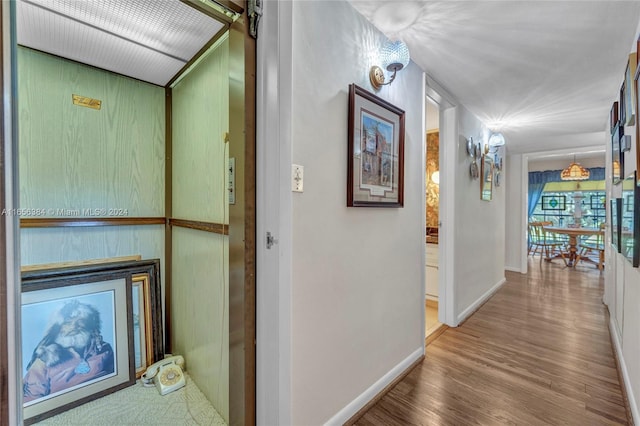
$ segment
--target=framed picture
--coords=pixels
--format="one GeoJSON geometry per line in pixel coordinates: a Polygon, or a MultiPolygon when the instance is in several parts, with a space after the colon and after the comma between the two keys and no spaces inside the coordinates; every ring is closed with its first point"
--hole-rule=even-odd
{"type": "Polygon", "coordinates": [[[349,96],[348,145],[347,206],[352,207],[403,207],[405,112],[384,100],[354,84],[350,84],[349,96]]]}
{"type": "Polygon", "coordinates": [[[624,156],[621,151],[620,142],[620,136],[623,131],[623,126],[617,125],[614,130],[612,136],[611,140],[612,146],[612,178],[613,184],[617,184],[621,182],[623,178],[624,170],[624,156]]]}
{"type": "MultiPolygon", "coordinates": [[[[640,111],[639,107],[640,101],[640,88],[638,83],[638,79],[640,75],[640,67],[636,66],[636,73],[633,87],[635,92],[635,105],[636,111],[640,111]]],[[[636,125],[635,127],[636,137],[636,170],[640,170],[640,126],[636,125]]],[[[640,48],[640,38],[637,43],[640,48]]],[[[640,186],[640,181],[637,181],[636,184],[640,186]]],[[[640,178],[640,174],[636,176],[640,178]]],[[[636,59],[638,56],[636,52],[636,59]]]]}
{"type": "Polygon", "coordinates": [[[88,264],[22,271],[22,336],[24,407],[25,424],[31,424],[135,383],[137,358],[135,340],[140,338],[140,347],[144,346],[145,354],[139,353],[141,363],[156,362],[164,357],[164,342],[159,270],[159,259],[88,264]],[[48,374],[66,374],[66,383],[43,386],[40,381],[44,372],[48,374]],[[140,325],[145,334],[136,337],[133,314],[136,308],[142,318],[140,325]],[[75,328],[79,330],[75,337],[66,337],[63,330],[75,328]],[[138,309],[132,302],[138,298],[138,309]]]}
{"type": "Polygon", "coordinates": [[[625,178],[622,184],[622,195],[623,205],[621,217],[621,221],[620,244],[621,252],[634,267],[638,267],[640,263],[640,245],[638,240],[639,236],[638,233],[640,229],[640,188],[636,184],[636,171],[625,178]]]}
{"type": "Polygon", "coordinates": [[[629,60],[625,71],[624,94],[624,120],[620,120],[625,124],[623,125],[631,126],[635,125],[636,99],[636,92],[634,86],[634,80],[636,72],[637,62],[637,55],[635,52],[629,55],[629,60]]]}
{"type": "Polygon", "coordinates": [[[610,199],[611,207],[611,244],[620,254],[621,250],[620,238],[621,232],[621,224],[622,202],[621,198],[610,199]]]}
{"type": "Polygon", "coordinates": [[[625,93],[626,89],[626,84],[624,81],[620,89],[619,96],[619,125],[624,126],[626,121],[627,106],[626,105],[626,97],[625,93]]]}
{"type": "Polygon", "coordinates": [[[134,361],[136,376],[136,380],[145,372],[147,367],[154,363],[154,357],[153,346],[154,348],[152,327],[153,321],[151,315],[151,300],[150,275],[146,274],[137,274],[132,277],[132,303],[134,354],[134,361]]]}
{"type": "Polygon", "coordinates": [[[72,278],[43,276],[37,279],[22,279],[22,319],[23,409],[25,424],[30,424],[135,383],[133,358],[131,287],[131,275],[125,272],[105,274],[94,274],[72,278]]]}
{"type": "Polygon", "coordinates": [[[547,210],[562,211],[566,210],[566,196],[563,195],[559,196],[541,196],[542,204],[542,210],[547,210]]]}
{"type": "Polygon", "coordinates": [[[610,111],[610,131],[613,135],[615,129],[619,122],[619,110],[618,101],[614,102],[612,107],[610,111]]]}
{"type": "Polygon", "coordinates": [[[492,197],[493,177],[493,161],[489,155],[482,155],[481,172],[481,200],[486,201],[491,201],[492,197]]]}

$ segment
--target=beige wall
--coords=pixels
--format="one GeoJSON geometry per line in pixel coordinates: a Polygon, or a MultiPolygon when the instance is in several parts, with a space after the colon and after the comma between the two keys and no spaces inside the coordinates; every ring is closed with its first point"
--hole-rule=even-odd
{"type": "MultiPolygon", "coordinates": [[[[120,217],[164,216],[164,131],[165,127],[164,90],[156,86],[24,48],[18,48],[19,156],[20,207],[46,210],[46,217],[71,218],[86,215],[86,209],[118,209],[120,217]],[[102,100],[102,109],[96,110],[72,105],[72,93],[102,100]]],[[[127,226],[123,227],[23,229],[21,233],[21,264],[47,263],[140,254],[145,258],[164,258],[164,226],[127,226]]]]}
{"type": "MultiPolygon", "coordinates": [[[[228,237],[213,233],[174,227],[172,233],[172,296],[171,337],[174,352],[185,356],[186,367],[194,381],[225,420],[229,421],[229,334],[228,237]]],[[[172,90],[173,103],[172,214],[175,218],[228,224],[226,177],[228,153],[223,134],[229,131],[229,85],[228,40],[225,36],[210,51],[172,90]]]]}

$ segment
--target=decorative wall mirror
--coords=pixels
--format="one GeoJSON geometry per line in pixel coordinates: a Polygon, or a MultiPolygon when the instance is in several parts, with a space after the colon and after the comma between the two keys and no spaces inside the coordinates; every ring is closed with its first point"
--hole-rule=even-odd
{"type": "Polygon", "coordinates": [[[492,197],[493,171],[493,160],[487,155],[483,155],[481,165],[481,200],[486,201],[491,201],[492,197]]]}

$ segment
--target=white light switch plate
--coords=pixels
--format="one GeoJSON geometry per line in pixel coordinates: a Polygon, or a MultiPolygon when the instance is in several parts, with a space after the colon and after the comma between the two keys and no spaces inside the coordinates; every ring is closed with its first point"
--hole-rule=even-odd
{"type": "Polygon", "coordinates": [[[292,192],[303,192],[303,183],[304,171],[304,167],[300,165],[292,164],[292,192]]]}

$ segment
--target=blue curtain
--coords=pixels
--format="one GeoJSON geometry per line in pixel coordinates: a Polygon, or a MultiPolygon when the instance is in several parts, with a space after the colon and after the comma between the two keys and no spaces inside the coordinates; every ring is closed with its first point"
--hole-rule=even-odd
{"type": "MultiPolygon", "coordinates": [[[[560,178],[561,170],[547,170],[549,171],[533,172],[529,172],[528,197],[528,216],[530,218],[540,198],[546,183],[551,182],[559,182],[563,180],[560,178]]],[[[605,168],[601,167],[589,168],[590,174],[589,181],[600,181],[605,179],[605,168]]]]}

